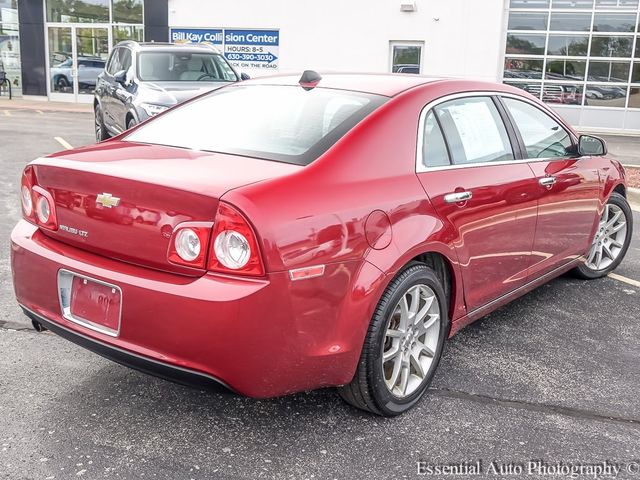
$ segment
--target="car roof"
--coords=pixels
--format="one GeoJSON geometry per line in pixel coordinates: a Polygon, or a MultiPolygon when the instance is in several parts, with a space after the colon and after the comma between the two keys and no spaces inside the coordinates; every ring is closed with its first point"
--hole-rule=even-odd
{"type": "MultiPolygon", "coordinates": [[[[508,93],[529,98],[535,98],[523,90],[507,84],[476,80],[456,78],[446,78],[430,77],[412,74],[390,73],[331,73],[318,73],[322,78],[317,84],[317,88],[326,88],[353,91],[391,97],[398,95],[412,88],[429,85],[437,86],[438,95],[448,95],[463,92],[471,92],[508,93]]],[[[295,86],[300,84],[301,73],[260,77],[242,82],[242,84],[265,85],[286,85],[295,86]]]]}
{"type": "MultiPolygon", "coordinates": [[[[441,80],[437,78],[408,74],[350,73],[319,72],[322,78],[318,84],[319,87],[355,91],[391,97],[411,88],[441,80]]],[[[301,73],[261,77],[245,81],[246,84],[267,85],[299,85],[301,73]]]]}
{"type": "Polygon", "coordinates": [[[116,46],[127,46],[137,51],[148,51],[152,50],[159,51],[175,51],[208,52],[221,53],[214,45],[208,44],[177,43],[161,42],[138,42],[130,40],[126,40],[118,43],[116,46]]]}

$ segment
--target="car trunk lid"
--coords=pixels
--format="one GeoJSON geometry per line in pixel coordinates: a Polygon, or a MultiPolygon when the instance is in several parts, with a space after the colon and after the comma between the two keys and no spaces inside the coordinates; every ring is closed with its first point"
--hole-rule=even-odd
{"type": "Polygon", "coordinates": [[[200,271],[170,263],[167,258],[170,238],[175,226],[183,222],[194,221],[213,222],[219,198],[226,192],[237,187],[288,174],[298,170],[299,166],[246,157],[127,142],[112,141],[94,146],[64,152],[33,162],[37,183],[51,192],[55,202],[59,228],[55,232],[43,230],[46,234],[60,241],[97,254],[135,264],[190,275],[199,275],[200,271]]]}

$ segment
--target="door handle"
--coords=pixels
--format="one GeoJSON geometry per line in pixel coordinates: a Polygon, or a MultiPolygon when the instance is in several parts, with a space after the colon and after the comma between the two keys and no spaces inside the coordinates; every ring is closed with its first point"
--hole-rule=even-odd
{"type": "Polygon", "coordinates": [[[542,186],[549,187],[553,186],[556,182],[556,177],[552,176],[546,176],[539,179],[539,184],[542,186]]]}
{"type": "Polygon", "coordinates": [[[447,203],[455,203],[466,202],[472,198],[472,192],[468,191],[464,191],[462,192],[458,192],[446,194],[444,197],[444,201],[447,203]]]}

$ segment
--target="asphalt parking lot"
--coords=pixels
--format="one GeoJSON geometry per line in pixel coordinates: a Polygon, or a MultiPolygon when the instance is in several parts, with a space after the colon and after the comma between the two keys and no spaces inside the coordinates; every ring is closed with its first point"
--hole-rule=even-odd
{"type": "Polygon", "coordinates": [[[540,472],[526,476],[526,463],[538,459],[549,465],[608,461],[623,465],[617,478],[640,478],[629,465],[640,460],[640,283],[640,214],[635,214],[636,232],[627,258],[616,272],[620,277],[587,282],[567,277],[557,279],[463,330],[448,343],[438,374],[428,397],[409,413],[397,419],[382,419],[357,411],[342,403],[331,389],[264,401],[255,401],[230,394],[201,391],[158,380],[110,362],[48,332],[37,334],[14,302],[9,262],[9,233],[21,214],[18,193],[21,168],[32,158],[62,149],[62,143],[78,146],[93,142],[93,115],[86,113],[63,113],[14,110],[7,115],[0,110],[0,272],[0,478],[15,479],[128,478],[181,479],[289,478],[411,478],[417,476],[419,460],[440,464],[482,461],[485,469],[491,463],[524,465],[526,478],[546,478],[540,472]]]}

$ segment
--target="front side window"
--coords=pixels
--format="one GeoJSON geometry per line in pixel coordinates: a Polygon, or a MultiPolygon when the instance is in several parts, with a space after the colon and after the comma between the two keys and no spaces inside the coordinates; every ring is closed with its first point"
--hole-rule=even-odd
{"type": "Polygon", "coordinates": [[[560,124],[541,110],[525,102],[509,98],[502,98],[513,119],[525,145],[528,157],[536,159],[545,158],[561,158],[570,156],[573,144],[570,136],[560,124]]]}
{"type": "Polygon", "coordinates": [[[112,52],[109,60],[107,66],[106,70],[109,75],[113,76],[117,73],[122,70],[120,59],[120,53],[123,48],[115,48],[112,52]]]}
{"type": "Polygon", "coordinates": [[[384,102],[387,97],[348,91],[317,88],[307,91],[298,86],[243,85],[235,84],[215,91],[206,96],[178,107],[144,124],[126,137],[126,141],[164,145],[190,149],[242,155],[303,165],[311,163],[367,115],[384,102]]]}
{"type": "Polygon", "coordinates": [[[470,97],[446,102],[437,106],[434,110],[442,127],[451,155],[452,163],[459,164],[479,163],[514,160],[514,154],[506,130],[498,111],[491,98],[485,97],[470,97]]]}
{"type": "Polygon", "coordinates": [[[172,52],[144,52],[139,55],[138,75],[141,80],[148,81],[237,81],[236,75],[220,54],[208,53],[172,52]]]}

